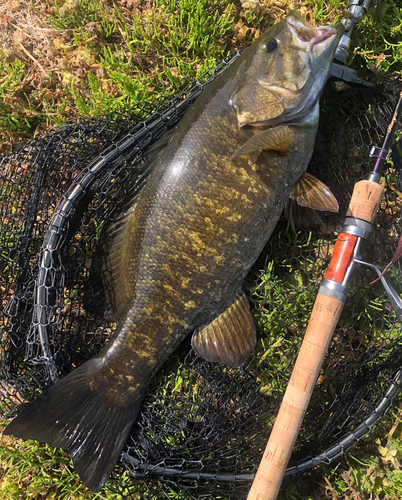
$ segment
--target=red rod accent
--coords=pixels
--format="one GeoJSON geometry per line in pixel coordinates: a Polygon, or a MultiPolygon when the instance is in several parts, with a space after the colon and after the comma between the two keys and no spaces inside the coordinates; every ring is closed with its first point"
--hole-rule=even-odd
{"type": "Polygon", "coordinates": [[[327,271],[324,278],[335,281],[339,283],[343,282],[345,274],[349,266],[358,237],[347,233],[340,233],[334,246],[334,252],[327,271]]]}

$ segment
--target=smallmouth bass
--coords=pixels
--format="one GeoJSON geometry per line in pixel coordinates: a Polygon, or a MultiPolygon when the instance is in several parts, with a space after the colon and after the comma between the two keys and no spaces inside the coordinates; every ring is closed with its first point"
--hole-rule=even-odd
{"type": "MultiPolygon", "coordinates": [[[[65,449],[71,454],[75,468],[84,483],[94,492],[98,492],[111,474],[139,412],[142,399],[150,379],[180,342],[192,332],[192,346],[204,358],[233,367],[241,366],[255,347],[256,334],[247,299],[242,288],[244,279],[272,233],[287,200],[298,186],[296,197],[310,207],[333,209],[333,205],[303,195],[303,176],[312,154],[318,122],[318,97],[329,75],[330,66],[341,32],[332,27],[312,27],[295,12],[262,36],[207,87],[173,132],[154,148],[153,156],[144,170],[144,185],[129,208],[107,233],[113,241],[106,266],[114,289],[109,301],[118,322],[115,335],[102,351],[46,391],[16,417],[4,432],[25,439],[36,439],[65,449]]],[[[309,185],[315,184],[313,191],[322,192],[320,185],[309,178],[309,185]]]]}

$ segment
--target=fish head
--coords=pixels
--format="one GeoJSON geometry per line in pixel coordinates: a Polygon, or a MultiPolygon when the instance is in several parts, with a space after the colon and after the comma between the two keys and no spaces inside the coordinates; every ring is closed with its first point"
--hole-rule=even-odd
{"type": "Polygon", "coordinates": [[[342,27],[323,26],[313,27],[294,10],[281,22],[273,26],[254,43],[244,55],[247,61],[245,73],[240,78],[237,86],[230,99],[230,103],[237,115],[239,126],[250,125],[257,126],[274,125],[288,121],[294,121],[306,115],[315,105],[330,73],[330,68],[342,31],[342,27]]]}

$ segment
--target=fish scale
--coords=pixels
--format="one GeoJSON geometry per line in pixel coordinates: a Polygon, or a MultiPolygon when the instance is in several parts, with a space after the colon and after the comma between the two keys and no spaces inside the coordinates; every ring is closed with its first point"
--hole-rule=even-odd
{"type": "Polygon", "coordinates": [[[144,393],[152,376],[181,341],[194,330],[192,344],[200,355],[211,361],[223,362],[232,367],[241,366],[255,346],[256,334],[247,299],[242,288],[244,279],[269,238],[289,196],[306,169],[312,153],[318,121],[318,96],[329,74],[330,65],[340,34],[334,27],[311,28],[299,15],[294,13],[265,34],[204,91],[173,132],[155,147],[145,168],[147,176],[131,206],[101,238],[108,240],[109,254],[104,263],[106,293],[118,322],[114,336],[103,350],[42,394],[8,426],[5,432],[27,439],[37,439],[65,449],[71,454],[76,469],[84,483],[95,493],[102,488],[116,463],[132,426],[137,418],[144,393]]]}

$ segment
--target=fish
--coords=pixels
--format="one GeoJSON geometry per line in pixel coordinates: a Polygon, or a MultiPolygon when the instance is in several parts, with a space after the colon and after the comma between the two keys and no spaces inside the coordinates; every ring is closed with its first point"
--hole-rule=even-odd
{"type": "Polygon", "coordinates": [[[222,363],[234,368],[242,366],[256,346],[256,331],[244,286],[245,277],[265,246],[290,196],[303,198],[304,205],[323,209],[335,210],[330,194],[314,196],[323,189],[309,177],[307,183],[302,181],[313,150],[319,115],[319,97],[330,73],[330,66],[341,35],[341,28],[329,26],[313,27],[296,12],[292,12],[262,35],[218,77],[208,85],[173,131],[154,147],[145,166],[140,188],[129,207],[105,233],[111,244],[104,271],[109,277],[113,292],[107,297],[117,323],[115,334],[100,352],[46,390],[18,414],[3,433],[25,439],[34,439],[67,450],[83,483],[95,493],[101,490],[114,468],[137,417],[150,380],[174,349],[191,333],[193,350],[208,361],[222,363]],[[313,193],[304,197],[303,184],[313,193]]]}

